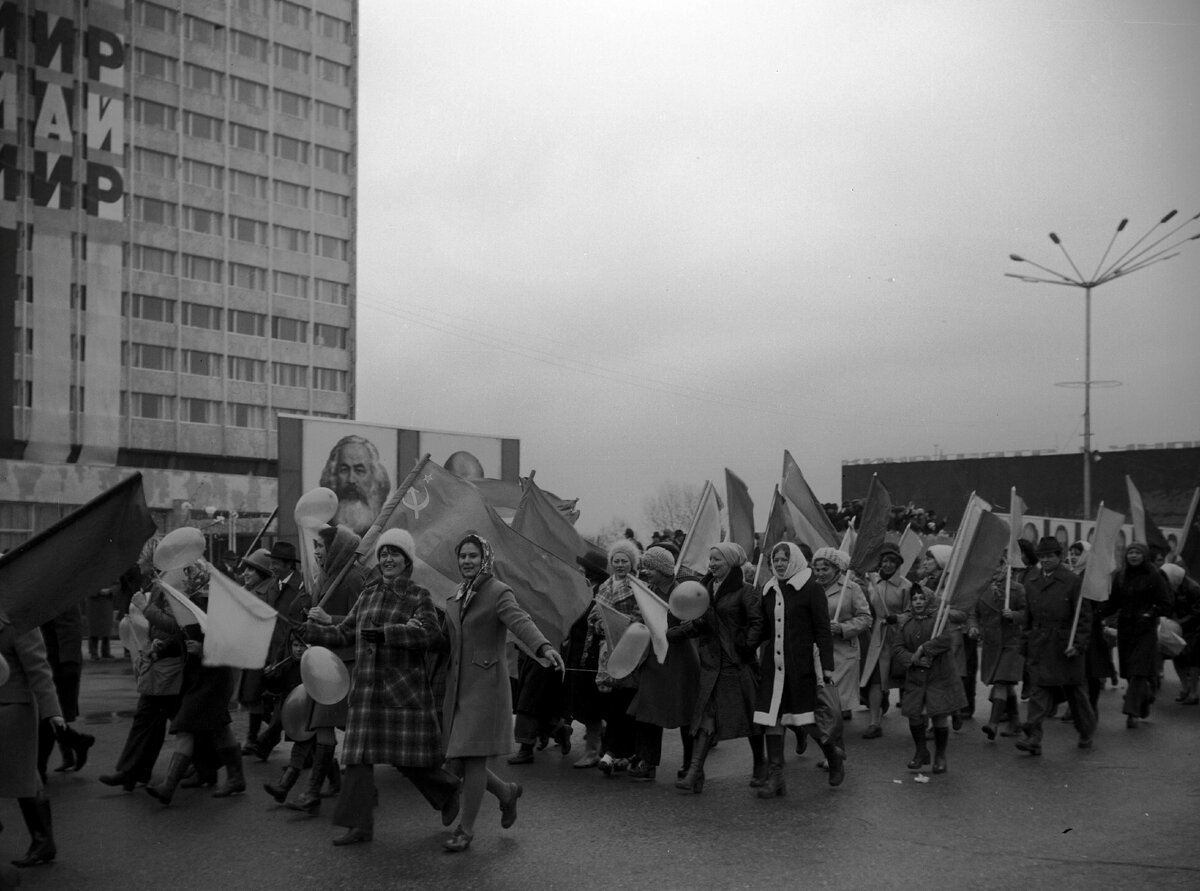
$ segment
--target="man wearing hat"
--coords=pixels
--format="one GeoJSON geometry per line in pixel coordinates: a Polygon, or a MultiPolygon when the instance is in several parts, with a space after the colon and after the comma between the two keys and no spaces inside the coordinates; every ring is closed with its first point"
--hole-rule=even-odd
{"type": "Polygon", "coordinates": [[[862,664],[860,686],[866,689],[869,712],[869,724],[863,735],[864,740],[882,736],[881,722],[884,705],[891,686],[891,655],[894,642],[897,617],[908,610],[912,585],[898,573],[904,561],[897,544],[885,542],[880,551],[878,571],[867,574],[866,594],[874,619],[862,664]]]}
{"type": "Polygon", "coordinates": [[[1034,756],[1041,754],[1044,720],[1058,701],[1067,700],[1078,735],[1079,748],[1091,748],[1097,718],[1087,698],[1085,653],[1092,624],[1091,603],[1081,595],[1081,579],[1062,565],[1063,546],[1056,537],[1046,536],[1037,543],[1036,552],[1040,567],[1025,579],[1027,606],[1025,616],[1026,662],[1032,687],[1027,721],[1023,728],[1024,736],[1016,742],[1016,747],[1034,756]]]}

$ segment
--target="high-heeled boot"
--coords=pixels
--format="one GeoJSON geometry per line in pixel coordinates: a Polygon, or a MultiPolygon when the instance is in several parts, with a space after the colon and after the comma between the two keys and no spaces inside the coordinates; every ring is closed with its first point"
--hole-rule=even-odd
{"type": "Polygon", "coordinates": [[[761,788],[766,784],[767,760],[764,751],[763,734],[753,734],[748,739],[752,754],[752,776],[748,785],[752,788],[761,788]]]}
{"type": "Polygon", "coordinates": [[[322,792],[322,797],[337,797],[341,791],[341,771],[340,764],[335,756],[330,761],[325,777],[326,791],[322,792]]]}
{"type": "Polygon", "coordinates": [[[762,787],[758,789],[757,796],[766,799],[785,796],[786,788],[783,775],[784,755],[784,735],[768,734],[766,738],[766,759],[767,763],[765,781],[762,787]]]}
{"type": "Polygon", "coordinates": [[[711,737],[707,731],[701,730],[696,734],[691,763],[687,774],[675,783],[677,789],[698,794],[702,792],[705,779],[704,770],[704,764],[711,747],[711,737]]]}
{"type": "Polygon", "coordinates": [[[982,727],[982,731],[987,737],[989,741],[995,741],[997,734],[999,725],[1006,713],[1007,705],[1006,701],[993,701],[988,722],[982,727]]]}
{"type": "Polygon", "coordinates": [[[299,778],[300,771],[290,765],[284,768],[277,783],[265,783],[263,787],[266,792],[280,804],[284,803],[288,794],[299,778]]]}
{"type": "Polygon", "coordinates": [[[310,774],[308,788],[298,796],[296,800],[287,803],[287,808],[316,816],[319,811],[322,799],[320,793],[321,788],[333,762],[335,747],[327,744],[317,744],[314,753],[314,763],[310,774]]]}
{"type": "Polygon", "coordinates": [[[15,867],[24,868],[51,862],[56,857],[56,846],[54,841],[49,800],[42,794],[37,797],[26,797],[18,798],[19,808],[31,838],[31,844],[24,858],[11,861],[15,867]]]}
{"type": "Polygon", "coordinates": [[[242,763],[241,749],[237,745],[219,749],[217,753],[226,770],[226,782],[216,791],[211,795],[215,798],[225,798],[245,792],[246,787],[242,763]]]}
{"type": "Polygon", "coordinates": [[[147,785],[146,790],[149,795],[167,806],[171,803],[175,790],[187,770],[191,760],[189,756],[179,753],[173,753],[167,773],[162,782],[156,785],[147,785]]]}
{"type": "Polygon", "coordinates": [[[928,749],[925,729],[923,720],[921,724],[910,725],[910,732],[916,746],[914,755],[906,767],[911,770],[918,770],[923,766],[930,763],[930,754],[928,749]]]}
{"type": "Polygon", "coordinates": [[[935,750],[933,759],[932,770],[932,774],[941,774],[945,773],[947,769],[946,752],[949,735],[949,730],[945,727],[934,727],[935,750]]]}
{"type": "Polygon", "coordinates": [[[826,759],[829,775],[828,780],[829,786],[838,786],[843,782],[845,775],[845,754],[841,748],[831,742],[821,743],[821,749],[826,759]]]}

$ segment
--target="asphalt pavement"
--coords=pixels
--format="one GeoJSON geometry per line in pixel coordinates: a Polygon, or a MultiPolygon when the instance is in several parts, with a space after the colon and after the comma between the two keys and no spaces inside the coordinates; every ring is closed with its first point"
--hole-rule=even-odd
{"type": "MultiPolygon", "coordinates": [[[[332,798],[314,818],[280,807],[261,789],[286,763],[286,743],[265,763],[246,758],[248,794],[218,801],[206,790],[181,790],[165,809],[139,788],[130,794],[98,784],[95,776],[111,770],[125,738],[136,696],[126,661],[85,663],[79,727],[98,739],[83,772],[52,773],[49,786],[59,853],[55,864],[22,871],[22,889],[65,891],[343,889],[613,889],[902,888],[1025,889],[1200,888],[1200,708],[1173,703],[1178,686],[1172,669],[1150,720],[1136,730],[1125,730],[1118,688],[1103,692],[1095,748],[1079,751],[1072,725],[1049,721],[1042,757],[1022,755],[1008,738],[988,743],[979,728],[987,707],[981,687],[976,718],[951,736],[948,773],[919,783],[906,767],[912,748],[905,721],[894,708],[885,718],[883,738],[864,741],[865,710],[847,724],[847,777],[842,787],[829,788],[814,746],[803,756],[793,755],[789,736],[786,797],[760,801],[749,787],[750,755],[744,740],[723,741],[709,759],[703,795],[683,794],[672,787],[681,752],[677,731],[665,732],[663,765],[656,783],[642,783],[571,768],[579,749],[564,757],[553,744],[526,766],[496,765],[497,772],[524,785],[516,826],[502,831],[495,799],[486,797],[471,850],[454,856],[442,852],[440,818],[393,768],[375,768],[380,797],[373,843],[333,848],[332,798]]],[[[14,801],[1,800],[0,856],[6,861],[22,854],[29,843],[14,801]]],[[[247,717],[234,714],[239,739],[247,717]]],[[[170,737],[157,767],[166,769],[170,737]]]]}

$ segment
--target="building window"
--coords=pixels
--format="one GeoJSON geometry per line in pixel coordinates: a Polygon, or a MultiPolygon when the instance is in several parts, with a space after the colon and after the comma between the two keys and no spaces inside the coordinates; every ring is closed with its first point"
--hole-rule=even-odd
{"type": "Polygon", "coordinates": [[[350,81],[350,67],[346,65],[318,56],[317,61],[317,75],[321,80],[348,88],[350,81]]]}
{"type": "Polygon", "coordinates": [[[136,343],[126,343],[127,360],[125,364],[137,368],[162,371],[175,371],[175,349],[156,345],[136,343]]]}
{"type": "Polygon", "coordinates": [[[81,413],[85,411],[85,387],[80,385],[71,385],[69,388],[69,411],[73,413],[77,411],[81,413]]]}
{"type": "Polygon", "coordinates": [[[177,162],[175,156],[148,149],[136,148],[134,154],[134,167],[137,172],[173,180],[177,178],[177,162]]]}
{"type": "Polygon", "coordinates": [[[214,283],[222,283],[222,260],[190,254],[183,254],[182,274],[184,278],[214,283]]]}
{"type": "Polygon", "coordinates": [[[191,159],[184,159],[183,164],[184,181],[190,184],[213,189],[222,189],[224,170],[219,166],[205,162],[191,159]]]}
{"type": "Polygon", "coordinates": [[[308,120],[309,115],[310,99],[305,96],[284,90],[277,89],[274,91],[276,112],[300,119],[308,120]]]}
{"type": "Polygon", "coordinates": [[[142,222],[174,227],[176,225],[177,213],[175,204],[142,196],[136,196],[134,200],[134,213],[135,219],[142,222]]]}
{"type": "Polygon", "coordinates": [[[217,353],[195,350],[182,350],[181,361],[181,371],[186,374],[210,377],[219,377],[222,357],[217,353]]]}
{"type": "Polygon", "coordinates": [[[218,142],[222,141],[224,122],[217,118],[195,112],[184,111],[184,133],[189,137],[209,140],[218,142]]]}
{"type": "Polygon", "coordinates": [[[281,68],[305,75],[309,74],[309,53],[281,44],[275,44],[275,64],[281,68]]]}
{"type": "Polygon", "coordinates": [[[220,425],[222,403],[205,399],[184,397],[180,399],[180,420],[189,423],[220,425]]]}
{"type": "Polygon", "coordinates": [[[235,169],[230,169],[230,192],[243,198],[265,199],[267,195],[268,179],[263,176],[235,169]]]}
{"type": "Polygon", "coordinates": [[[137,73],[142,76],[158,79],[171,83],[178,83],[178,63],[176,59],[168,56],[142,49],[138,49],[136,53],[137,73]]]}
{"type": "Polygon", "coordinates": [[[131,266],[135,269],[168,275],[176,275],[176,260],[174,252],[143,245],[135,244],[131,246],[131,266]]]}
{"type": "Polygon", "coordinates": [[[231,262],[229,266],[230,270],[230,284],[243,289],[266,291],[267,270],[263,268],[241,263],[231,262]]]}
{"type": "Polygon", "coordinates": [[[71,359],[80,362],[86,362],[86,335],[72,334],[70,340],[71,359]]]}
{"type": "Polygon", "coordinates": [[[324,13],[318,12],[316,16],[316,31],[323,37],[344,44],[350,44],[350,23],[346,21],[324,13]]]}
{"type": "Polygon", "coordinates": [[[267,245],[267,230],[265,222],[230,215],[230,237],[236,240],[252,244],[267,245]]]}
{"type": "Polygon", "coordinates": [[[222,223],[223,215],[218,212],[190,206],[184,206],[183,211],[183,227],[188,230],[200,233],[221,236],[223,228],[222,223]]]}
{"type": "Polygon", "coordinates": [[[342,349],[346,349],[347,339],[347,329],[329,324],[315,323],[313,333],[313,345],[342,349]]]}
{"type": "Polygon", "coordinates": [[[268,41],[242,31],[232,30],[231,35],[231,43],[233,52],[240,56],[260,62],[268,62],[268,41]]]}
{"type": "Polygon", "coordinates": [[[314,249],[317,254],[324,257],[345,261],[349,259],[349,244],[348,240],[320,234],[314,234],[314,249]]]}
{"type": "Polygon", "coordinates": [[[136,5],[136,22],[141,26],[171,34],[177,33],[178,22],[177,15],[175,11],[144,0],[140,0],[136,5]]]}
{"type": "Polygon", "coordinates": [[[349,126],[349,109],[330,103],[317,100],[316,105],[318,123],[337,130],[347,130],[349,126]]]}
{"type": "Polygon", "coordinates": [[[174,397],[158,394],[127,392],[127,415],[136,418],[164,420],[173,420],[174,412],[174,397]]]}
{"type": "Polygon", "coordinates": [[[143,99],[136,99],[134,105],[134,120],[139,124],[156,127],[168,130],[175,130],[177,126],[177,112],[175,108],[154,101],[143,99]]]}
{"type": "Polygon", "coordinates": [[[70,308],[85,311],[87,310],[87,285],[74,284],[70,285],[69,302],[70,308]]]}
{"type": "Polygon", "coordinates": [[[19,353],[24,352],[32,354],[33,350],[33,328],[14,327],[14,352],[19,353]]]}
{"type": "Polygon", "coordinates": [[[239,403],[229,403],[229,425],[234,427],[258,429],[266,428],[266,410],[264,406],[239,403]]]}
{"type": "Polygon", "coordinates": [[[307,278],[303,276],[276,270],[274,274],[274,293],[284,296],[302,299],[307,298],[307,278]]]}
{"type": "Polygon", "coordinates": [[[185,35],[189,42],[205,45],[216,50],[222,50],[224,46],[223,34],[225,26],[190,16],[185,16],[185,35]]]}
{"type": "Polygon", "coordinates": [[[335,173],[344,174],[348,173],[350,154],[324,146],[319,145],[315,147],[315,165],[335,173]]]}
{"type": "Polygon", "coordinates": [[[220,96],[224,95],[224,74],[217,70],[191,63],[185,63],[184,70],[184,77],[186,86],[195,90],[220,96]]]}
{"type": "Polygon", "coordinates": [[[277,22],[306,30],[310,28],[310,18],[311,14],[309,9],[287,0],[275,0],[275,18],[277,22]]]}
{"type": "Polygon", "coordinates": [[[272,316],[272,337],[277,340],[283,340],[302,343],[307,342],[307,322],[295,319],[279,316],[272,316]]]}
{"type": "Polygon", "coordinates": [[[317,367],[313,369],[313,389],[337,392],[346,392],[348,376],[345,370],[317,367]]]}
{"type": "Polygon", "coordinates": [[[308,249],[308,233],[301,229],[275,224],[274,229],[274,247],[278,249],[306,253],[308,249]]]}
{"type": "Polygon", "coordinates": [[[316,299],[321,302],[339,305],[347,305],[349,301],[349,284],[316,278],[315,285],[316,299]]]}
{"type": "Polygon", "coordinates": [[[236,123],[229,123],[229,145],[259,153],[265,151],[267,139],[267,132],[258,128],[236,123]]]}
{"type": "Polygon", "coordinates": [[[14,382],[14,405],[19,407],[32,408],[32,381],[28,380],[18,380],[14,382]]]}
{"type": "Polygon", "coordinates": [[[231,76],[232,97],[237,101],[254,106],[258,108],[266,105],[267,87],[261,83],[243,78],[231,76]]]}
{"type": "Polygon", "coordinates": [[[308,366],[279,362],[273,362],[272,367],[272,381],[273,385],[300,388],[308,388],[308,366]]]}
{"type": "Polygon", "coordinates": [[[190,302],[182,302],[181,322],[185,326],[215,330],[221,330],[222,308],[190,302]]]}
{"type": "Polygon", "coordinates": [[[315,191],[315,209],[319,212],[341,217],[348,217],[350,213],[350,202],[348,196],[319,189],[315,191]]]}
{"type": "Polygon", "coordinates": [[[309,204],[309,191],[308,187],[276,179],[274,183],[274,200],[278,203],[300,208],[308,209],[309,204]]]}
{"type": "Polygon", "coordinates": [[[293,161],[307,165],[309,146],[307,142],[278,134],[274,138],[274,156],[279,159],[293,161]]]}
{"type": "Polygon", "coordinates": [[[229,379],[257,383],[264,383],[266,375],[266,361],[242,357],[229,356],[227,362],[227,375],[229,379]]]}
{"type": "Polygon", "coordinates": [[[150,295],[138,294],[131,294],[127,292],[122,295],[123,299],[122,313],[132,318],[169,323],[174,323],[175,301],[150,295]]]}
{"type": "Polygon", "coordinates": [[[265,336],[266,326],[266,315],[242,310],[232,310],[228,311],[228,330],[234,333],[260,337],[265,336]]]}
{"type": "Polygon", "coordinates": [[[267,0],[236,0],[236,8],[240,11],[264,17],[266,16],[267,0]]]}

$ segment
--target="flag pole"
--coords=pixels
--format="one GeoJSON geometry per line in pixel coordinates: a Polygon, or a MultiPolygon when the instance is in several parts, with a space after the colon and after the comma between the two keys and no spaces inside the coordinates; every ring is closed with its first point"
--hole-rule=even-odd
{"type": "MultiPolygon", "coordinates": [[[[1073,621],[1067,644],[1067,652],[1072,648],[1074,639],[1078,629],[1078,625],[1081,615],[1082,603],[1084,599],[1081,587],[1074,614],[1073,621]]],[[[1099,505],[1097,516],[1097,526],[1104,508],[1104,503],[1102,500],[1099,505]]]]}
{"type": "Polygon", "coordinates": [[[1005,593],[1004,610],[1011,610],[1010,602],[1012,575],[1012,568],[1010,564],[1006,568],[1006,574],[1005,593]]]}
{"type": "Polygon", "coordinates": [[[849,580],[849,568],[843,574],[843,581],[836,609],[832,621],[836,623],[840,621],[840,615],[847,589],[849,580]]]}
{"type": "Polygon", "coordinates": [[[369,554],[388,521],[416,480],[417,476],[431,458],[430,453],[425,453],[417,462],[409,473],[391,494],[382,507],[376,519],[362,539],[353,559],[347,561],[336,577],[329,582],[317,605],[321,609],[340,584],[351,567],[360,561],[369,554]]]}
{"type": "Polygon", "coordinates": [[[676,568],[676,575],[681,570],[683,555],[688,541],[694,533],[704,504],[707,491],[712,485],[710,480],[706,480],[699,499],[683,544],[680,549],[680,554],[677,559],[676,568]]]}
{"type": "Polygon", "coordinates": [[[252,541],[242,558],[243,561],[256,549],[267,529],[277,516],[278,512],[278,504],[272,511],[252,541]]]}

